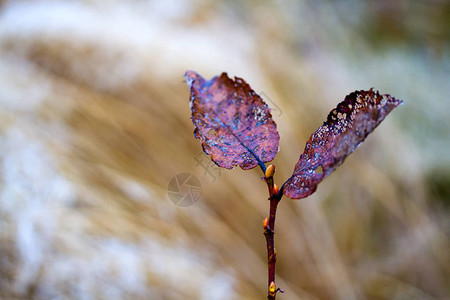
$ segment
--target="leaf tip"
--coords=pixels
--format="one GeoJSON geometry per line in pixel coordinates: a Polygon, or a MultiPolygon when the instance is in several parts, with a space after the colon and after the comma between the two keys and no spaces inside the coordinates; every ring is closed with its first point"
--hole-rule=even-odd
{"type": "Polygon", "coordinates": [[[191,87],[194,81],[199,77],[202,77],[199,74],[192,70],[187,70],[184,74],[184,76],[189,87],[191,87]]]}

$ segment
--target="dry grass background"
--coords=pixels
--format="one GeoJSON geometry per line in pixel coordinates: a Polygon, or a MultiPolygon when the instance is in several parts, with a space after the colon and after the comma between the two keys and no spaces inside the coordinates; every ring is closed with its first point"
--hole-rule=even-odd
{"type": "Polygon", "coordinates": [[[280,152],[274,162],[277,167],[276,181],[279,185],[290,175],[308,137],[324,120],[328,112],[351,91],[373,87],[405,100],[350,158],[308,198],[297,202],[284,198],[279,207],[276,238],[278,256],[277,283],[287,291],[279,299],[448,299],[450,267],[449,250],[450,146],[449,50],[450,7],[448,1],[331,1],[223,2],[201,1],[2,1],[0,13],[0,299],[264,299],[266,280],[265,242],[260,224],[268,212],[266,189],[258,170],[211,171],[216,181],[197,164],[195,158],[204,160],[199,142],[193,138],[184,71],[190,68],[209,78],[223,71],[246,79],[257,92],[262,92],[282,110],[274,114],[281,136],[280,152]],[[172,176],[188,171],[202,180],[202,200],[189,208],[178,208],[167,198],[167,186],[172,176]]]}

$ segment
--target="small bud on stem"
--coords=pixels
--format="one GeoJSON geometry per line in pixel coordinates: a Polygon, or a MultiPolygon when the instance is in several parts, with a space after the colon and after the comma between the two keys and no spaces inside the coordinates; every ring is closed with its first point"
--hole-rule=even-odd
{"type": "Polygon", "coordinates": [[[274,183],[273,190],[272,191],[273,195],[277,195],[279,193],[279,189],[277,185],[275,184],[274,183]]]}
{"type": "Polygon", "coordinates": [[[271,296],[275,296],[276,292],[276,286],[274,282],[272,281],[269,286],[269,295],[271,296]]]}
{"type": "Polygon", "coordinates": [[[266,217],[263,222],[263,226],[264,230],[267,230],[268,229],[268,225],[269,221],[267,217],[266,217]]]}
{"type": "Polygon", "coordinates": [[[266,170],[265,173],[265,178],[267,179],[273,177],[273,176],[275,172],[275,166],[273,165],[269,165],[266,170]]]}

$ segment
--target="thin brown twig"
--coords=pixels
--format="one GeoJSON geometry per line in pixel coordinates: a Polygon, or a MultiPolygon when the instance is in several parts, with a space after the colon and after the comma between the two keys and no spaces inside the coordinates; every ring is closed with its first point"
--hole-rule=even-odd
{"type": "Polygon", "coordinates": [[[275,223],[277,207],[280,200],[282,196],[282,189],[278,191],[278,187],[274,184],[273,177],[273,171],[270,175],[266,173],[263,179],[267,183],[269,191],[270,210],[268,219],[265,220],[264,225],[264,233],[266,240],[267,247],[268,267],[268,294],[267,298],[270,300],[274,300],[278,291],[285,292],[277,287],[276,289],[275,280],[276,253],[274,238],[275,223]]]}

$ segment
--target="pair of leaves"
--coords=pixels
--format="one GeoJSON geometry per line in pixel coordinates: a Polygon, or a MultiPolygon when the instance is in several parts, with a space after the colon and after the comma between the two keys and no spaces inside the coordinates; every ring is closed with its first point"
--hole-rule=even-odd
{"type": "MultiPolygon", "coordinates": [[[[218,166],[231,169],[235,166],[239,166],[243,169],[251,169],[258,165],[265,171],[264,163],[272,161],[279,150],[279,135],[276,124],[273,120],[269,109],[260,96],[256,94],[244,80],[240,78],[230,79],[225,72],[209,81],[193,71],[187,71],[185,75],[187,83],[190,88],[190,103],[192,114],[191,118],[195,127],[194,135],[201,141],[204,150],[218,166]]],[[[344,101],[329,113],[327,119],[311,136],[295,167],[292,175],[283,185],[283,194],[290,198],[297,199],[306,197],[314,192],[321,181],[338,167],[378,125],[382,122],[388,113],[403,102],[388,95],[381,95],[371,89],[367,91],[356,91],[346,96],[344,101]],[[321,168],[323,172],[316,172],[321,168]]]]}

